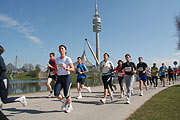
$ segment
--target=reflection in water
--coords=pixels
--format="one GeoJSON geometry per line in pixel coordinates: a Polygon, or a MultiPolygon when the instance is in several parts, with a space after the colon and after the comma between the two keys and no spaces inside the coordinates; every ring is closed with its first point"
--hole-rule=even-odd
{"type": "Polygon", "coordinates": [[[22,93],[33,92],[46,91],[47,89],[46,84],[46,80],[10,80],[9,93],[10,94],[22,93]]]}
{"type": "MultiPolygon", "coordinates": [[[[48,80],[10,80],[9,93],[10,94],[25,93],[30,92],[34,92],[47,91],[46,81],[48,80]]],[[[87,78],[85,83],[86,83],[87,86],[93,86],[102,85],[102,81],[100,77],[101,76],[92,76],[87,78]]],[[[73,78],[72,81],[72,86],[73,88],[76,87],[76,78],[73,78]]],[[[51,84],[53,88],[53,81],[51,84]]]]}

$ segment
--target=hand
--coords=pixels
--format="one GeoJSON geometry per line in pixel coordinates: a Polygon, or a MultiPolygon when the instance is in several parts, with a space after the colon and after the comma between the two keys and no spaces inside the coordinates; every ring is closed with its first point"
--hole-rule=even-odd
{"type": "Polygon", "coordinates": [[[78,72],[81,74],[83,74],[83,72],[78,72]]]}
{"type": "Polygon", "coordinates": [[[52,68],[52,67],[49,63],[48,65],[47,63],[48,67],[52,68]]]}
{"type": "Polygon", "coordinates": [[[133,73],[136,74],[136,70],[133,70],[133,73]]]}
{"type": "Polygon", "coordinates": [[[145,71],[141,72],[143,73],[147,72],[145,71]]]}
{"type": "Polygon", "coordinates": [[[62,64],[62,68],[66,70],[66,65],[64,64],[62,64]]]}

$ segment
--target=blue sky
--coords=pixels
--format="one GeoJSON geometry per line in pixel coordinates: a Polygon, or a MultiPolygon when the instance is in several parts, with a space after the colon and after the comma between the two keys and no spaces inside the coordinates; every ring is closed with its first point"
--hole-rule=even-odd
{"type": "MultiPolygon", "coordinates": [[[[84,48],[86,51],[87,56],[91,63],[96,64],[84,40],[87,37],[95,51],[95,34],[92,28],[93,24],[92,23],[93,16],[95,12],[95,0],[0,0],[0,44],[3,45],[6,51],[3,55],[6,63],[15,63],[15,57],[18,56],[18,67],[20,67],[26,63],[40,64],[46,66],[49,59],[49,52],[55,52],[57,58],[59,57],[58,48],[60,44],[66,45],[68,49],[68,54],[75,63],[77,57],[82,55],[84,48]]],[[[151,66],[154,61],[159,65],[163,62],[168,65],[172,65],[174,60],[180,62],[180,53],[176,51],[178,39],[175,25],[175,16],[180,14],[180,0],[98,0],[98,11],[102,20],[102,30],[100,33],[101,61],[105,52],[109,53],[110,57],[114,64],[120,59],[124,60],[124,55],[129,52],[132,56],[132,60],[136,63],[139,56],[142,56],[147,63],[151,66]]]]}

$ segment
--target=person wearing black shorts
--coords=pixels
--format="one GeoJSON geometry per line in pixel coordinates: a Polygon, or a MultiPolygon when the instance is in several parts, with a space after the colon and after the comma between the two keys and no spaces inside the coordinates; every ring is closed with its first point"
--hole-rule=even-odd
{"type": "Polygon", "coordinates": [[[56,60],[54,58],[55,54],[54,53],[50,53],[50,59],[48,64],[46,65],[48,65],[49,73],[47,83],[46,82],[47,87],[50,92],[48,96],[49,97],[51,97],[53,95],[53,91],[51,85],[49,84],[53,81],[51,80],[54,80],[54,86],[56,84],[57,76],[57,69],[56,60]]]}
{"type": "Polygon", "coordinates": [[[59,46],[60,57],[57,58],[56,61],[58,71],[57,75],[57,79],[54,90],[54,94],[62,103],[61,110],[68,113],[72,111],[73,110],[71,97],[70,96],[70,90],[72,83],[72,78],[70,74],[70,72],[74,72],[74,66],[70,57],[66,56],[67,50],[66,46],[62,45],[59,46]],[[64,92],[64,97],[60,93],[63,88],[64,92]],[[68,105],[68,107],[66,110],[66,105],[68,105]]]}
{"type": "Polygon", "coordinates": [[[111,81],[112,77],[111,74],[111,70],[115,69],[114,68],[113,64],[112,62],[108,60],[109,56],[109,55],[108,53],[104,53],[104,59],[100,64],[100,70],[102,74],[102,78],[104,86],[104,98],[99,100],[104,104],[106,103],[107,94],[109,93],[111,100],[113,100],[113,96],[110,88],[108,87],[111,85],[111,81]]]}
{"type": "Polygon", "coordinates": [[[85,80],[87,76],[86,74],[88,71],[88,69],[84,63],[82,63],[82,58],[80,57],[77,58],[78,63],[76,72],[74,73],[79,74],[77,76],[77,80],[76,85],[77,83],[77,89],[79,96],[75,97],[78,99],[82,98],[81,89],[82,87],[82,89],[86,89],[90,94],[91,92],[91,88],[86,86],[85,85],[85,80]],[[81,87],[80,89],[80,85],[81,83],[81,87]]]}

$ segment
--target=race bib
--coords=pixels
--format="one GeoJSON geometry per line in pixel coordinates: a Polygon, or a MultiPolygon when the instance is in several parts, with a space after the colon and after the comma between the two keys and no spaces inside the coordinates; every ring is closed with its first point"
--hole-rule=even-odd
{"type": "Polygon", "coordinates": [[[138,71],[143,71],[143,67],[139,67],[141,68],[138,68],[138,71]]]}
{"type": "Polygon", "coordinates": [[[63,63],[59,63],[58,66],[58,70],[62,70],[63,69],[62,65],[63,67],[63,63]]]}
{"type": "Polygon", "coordinates": [[[53,76],[54,74],[53,70],[51,73],[50,71],[50,75],[53,76]]]}
{"type": "Polygon", "coordinates": [[[121,77],[123,76],[123,73],[118,73],[118,76],[121,77]]]}
{"type": "Polygon", "coordinates": [[[156,70],[152,70],[152,72],[156,72],[156,70]]]}
{"type": "Polygon", "coordinates": [[[125,67],[125,71],[127,72],[131,72],[131,70],[132,72],[131,67],[125,67]]]}

